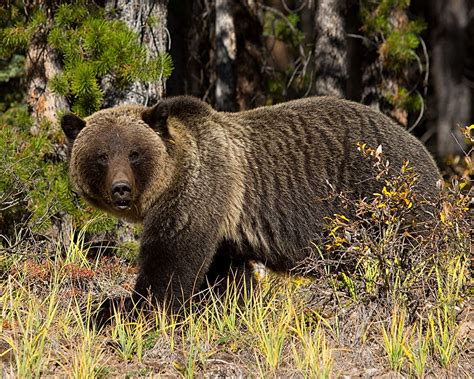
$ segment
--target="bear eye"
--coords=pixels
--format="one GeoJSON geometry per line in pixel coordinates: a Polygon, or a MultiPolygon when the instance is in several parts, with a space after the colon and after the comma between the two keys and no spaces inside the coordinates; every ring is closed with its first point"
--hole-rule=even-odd
{"type": "Polygon", "coordinates": [[[129,156],[129,160],[133,163],[134,163],[138,162],[140,158],[140,154],[136,151],[131,151],[133,152],[130,152],[129,156]]]}
{"type": "Polygon", "coordinates": [[[98,155],[96,160],[98,164],[105,166],[107,164],[108,158],[106,154],[102,154],[98,155]]]}

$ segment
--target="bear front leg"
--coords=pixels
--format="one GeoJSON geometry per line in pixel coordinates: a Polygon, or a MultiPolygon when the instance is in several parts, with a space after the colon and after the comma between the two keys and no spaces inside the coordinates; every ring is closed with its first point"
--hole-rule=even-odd
{"type": "Polygon", "coordinates": [[[151,295],[152,299],[162,306],[169,307],[171,311],[175,312],[196,293],[200,290],[216,252],[216,237],[213,238],[213,233],[190,233],[186,231],[182,231],[173,238],[165,238],[156,234],[145,231],[142,237],[139,261],[139,270],[133,300],[138,301],[151,295]]]}

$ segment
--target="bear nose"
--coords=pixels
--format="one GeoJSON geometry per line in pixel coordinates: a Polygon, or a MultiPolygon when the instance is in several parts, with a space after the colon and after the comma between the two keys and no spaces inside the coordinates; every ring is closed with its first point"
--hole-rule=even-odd
{"type": "Polygon", "coordinates": [[[131,192],[132,191],[131,186],[128,182],[119,181],[112,184],[112,194],[115,205],[118,209],[123,210],[130,208],[132,199],[131,192]]]}
{"type": "Polygon", "coordinates": [[[112,193],[114,197],[120,199],[128,197],[131,193],[131,187],[129,183],[127,182],[117,182],[112,184],[112,193]]]}

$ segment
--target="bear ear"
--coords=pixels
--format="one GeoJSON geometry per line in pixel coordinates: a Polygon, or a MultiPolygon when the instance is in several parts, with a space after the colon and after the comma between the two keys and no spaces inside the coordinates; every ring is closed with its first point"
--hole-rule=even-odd
{"type": "Polygon", "coordinates": [[[169,109],[167,104],[163,102],[158,102],[154,107],[149,108],[142,113],[142,118],[144,122],[150,126],[150,127],[161,135],[165,137],[169,135],[168,130],[167,121],[169,114],[169,109]]]}
{"type": "Polygon", "coordinates": [[[73,143],[80,131],[86,126],[86,122],[82,119],[75,115],[71,113],[66,113],[61,119],[61,127],[70,143],[73,143]]]}

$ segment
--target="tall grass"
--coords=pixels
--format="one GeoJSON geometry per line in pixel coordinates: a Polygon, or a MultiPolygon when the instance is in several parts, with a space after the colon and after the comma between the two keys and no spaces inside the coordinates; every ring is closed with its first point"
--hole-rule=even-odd
{"type": "MultiPolygon", "coordinates": [[[[452,370],[461,360],[463,341],[456,316],[456,304],[462,301],[468,273],[465,258],[453,259],[449,266],[438,267],[433,272],[436,277],[435,299],[428,313],[421,314],[418,322],[412,325],[405,309],[394,306],[370,322],[382,322],[382,333],[370,328],[357,342],[350,337],[360,326],[343,312],[344,307],[354,307],[360,300],[344,303],[340,286],[333,298],[340,310],[335,313],[318,305],[321,299],[330,299],[334,282],[327,284],[328,291],[315,302],[314,282],[297,280],[268,273],[249,293],[229,281],[228,291],[219,295],[211,291],[204,302],[190,306],[183,317],[176,319],[159,307],[145,314],[138,310],[135,318],[130,318],[118,309],[113,312],[110,324],[102,329],[94,327],[93,314],[102,295],[94,292],[101,288],[102,282],[118,276],[100,276],[103,264],[87,257],[85,248],[76,241],[65,254],[61,249],[54,258],[38,260],[34,265],[27,260],[19,260],[13,265],[9,275],[1,284],[1,353],[7,362],[6,371],[17,377],[64,376],[86,378],[142,372],[187,377],[201,376],[208,371],[231,375],[272,377],[290,375],[327,378],[343,374],[348,370],[344,363],[354,358],[357,344],[363,345],[375,340],[385,349],[382,357],[392,370],[421,377],[438,367],[452,370]],[[76,276],[90,271],[80,271],[79,267],[95,267],[95,275],[81,279],[76,276]],[[157,354],[167,358],[158,368],[153,363],[157,354]],[[77,265],[77,271],[65,270],[71,265],[77,265]]],[[[116,270],[126,270],[126,266],[116,266],[116,270]]],[[[109,283],[107,289],[121,284],[109,283]]],[[[359,309],[363,318],[364,306],[359,309]]]]}

